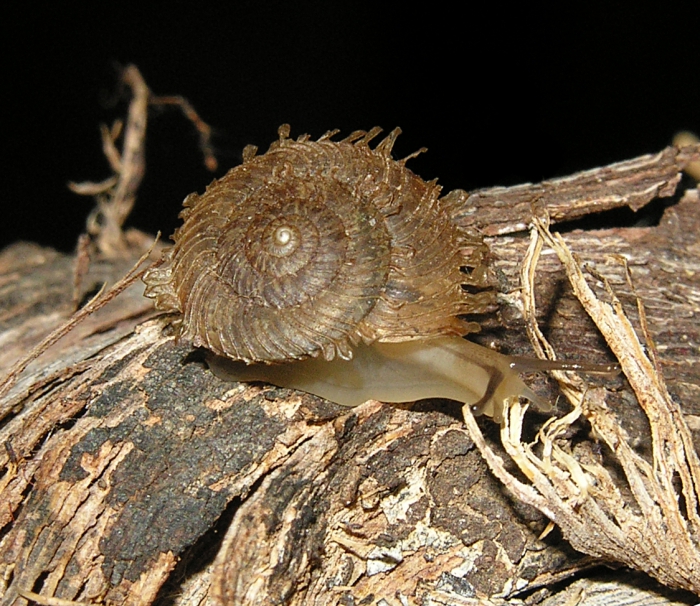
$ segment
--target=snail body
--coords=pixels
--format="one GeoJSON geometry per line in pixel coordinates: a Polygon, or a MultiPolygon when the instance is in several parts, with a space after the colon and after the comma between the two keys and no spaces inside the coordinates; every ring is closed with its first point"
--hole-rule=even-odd
{"type": "Polygon", "coordinates": [[[275,365],[254,364],[250,365],[225,358],[213,356],[207,358],[209,365],[217,376],[226,380],[245,381],[261,381],[308,392],[345,406],[356,406],[370,399],[388,402],[407,402],[429,398],[443,398],[455,400],[470,406],[474,413],[490,416],[497,422],[501,422],[505,405],[510,398],[525,397],[544,411],[552,408],[523,383],[513,365],[513,359],[459,337],[446,336],[428,339],[389,343],[360,344],[355,348],[352,360],[336,359],[330,362],[317,358],[310,358],[289,364],[275,365]]]}
{"type": "Polygon", "coordinates": [[[184,200],[183,224],[173,235],[174,245],[144,277],[146,296],[153,298],[158,309],[177,314],[180,338],[234,362],[212,365],[228,377],[243,380],[265,380],[281,386],[297,387],[349,406],[371,398],[389,401],[410,401],[431,396],[453,397],[501,420],[504,402],[513,397],[536,398],[514,371],[509,358],[461,339],[480,327],[459,317],[465,314],[481,314],[493,309],[493,293],[487,289],[486,249],[478,235],[458,228],[452,216],[464,203],[467,193],[457,190],[441,197],[441,187],[421,179],[390,154],[400,130],[396,129],[373,148],[369,144],[381,130],[358,131],[336,142],[331,131],[314,142],[304,135],[293,141],[286,125],[279,128],[279,138],[264,155],[256,156],[254,147],[244,149],[244,162],[208,187],[203,195],[191,194],[184,200]]]}

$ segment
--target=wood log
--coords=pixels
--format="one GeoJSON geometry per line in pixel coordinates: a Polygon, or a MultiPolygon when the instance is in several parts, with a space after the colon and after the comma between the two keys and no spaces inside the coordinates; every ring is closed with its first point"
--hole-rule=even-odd
{"type": "MultiPolygon", "coordinates": [[[[549,522],[541,512],[514,499],[491,474],[464,425],[459,406],[442,400],[395,406],[371,401],[351,411],[309,395],[267,385],[226,383],[210,373],[200,353],[177,341],[167,316],[156,316],[138,282],[58,341],[14,378],[0,402],[0,604],[46,603],[171,604],[562,604],[575,595],[605,595],[609,603],[692,604],[690,594],[669,590],[636,571],[600,569],[600,560],[574,551],[556,530],[541,537],[549,522]]],[[[625,204],[637,210],[658,196],[673,196],[658,225],[567,231],[565,238],[571,249],[609,278],[622,302],[634,311],[636,294],[643,300],[669,389],[680,404],[698,445],[700,428],[700,210],[698,190],[690,184],[674,195],[683,166],[700,154],[698,146],[667,151],[547,183],[474,192],[463,222],[486,231],[500,310],[477,339],[512,354],[531,354],[518,297],[520,266],[529,241],[525,229],[531,207],[545,206],[559,222],[625,204]],[[610,254],[625,257],[637,292],[631,292],[621,265],[609,264],[610,254]]],[[[74,258],[21,242],[0,253],[0,368],[4,372],[73,313],[74,258]]],[[[558,260],[547,254],[540,263],[537,285],[538,321],[563,359],[594,361],[613,360],[606,345],[572,293],[558,260]]],[[[605,386],[635,450],[648,457],[650,429],[625,379],[595,378],[591,383],[605,386]]],[[[85,292],[124,276],[138,255],[127,258],[93,260],[83,281],[85,292]]],[[[559,386],[542,375],[527,380],[544,397],[556,402],[559,386]]],[[[498,450],[498,426],[483,418],[480,427],[498,450]]],[[[599,446],[582,423],[578,438],[593,454],[599,446]]],[[[547,418],[537,412],[530,417],[533,433],[547,418]]]]}

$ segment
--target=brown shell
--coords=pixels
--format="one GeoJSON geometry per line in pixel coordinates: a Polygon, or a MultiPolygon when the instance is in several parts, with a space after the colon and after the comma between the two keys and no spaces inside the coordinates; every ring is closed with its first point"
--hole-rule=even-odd
{"type": "Polygon", "coordinates": [[[185,223],[173,235],[175,245],[164,254],[163,263],[145,274],[146,295],[155,299],[158,310],[181,313],[180,337],[228,358],[249,362],[280,362],[312,356],[351,358],[353,345],[361,341],[401,341],[445,334],[464,334],[479,327],[456,318],[459,314],[484,312],[491,302],[490,293],[478,291],[485,286],[484,249],[480,238],[457,230],[452,220],[452,212],[467,196],[458,190],[441,199],[437,183],[424,181],[390,155],[400,129],[395,129],[373,149],[368,144],[381,130],[358,131],[341,141],[331,141],[332,132],[313,142],[306,136],[290,140],[288,125],[279,128],[280,137],[263,156],[255,156],[255,148],[246,148],[243,163],[209,186],[204,194],[187,196],[181,216],[185,223]],[[469,294],[461,284],[477,287],[469,294]]]}

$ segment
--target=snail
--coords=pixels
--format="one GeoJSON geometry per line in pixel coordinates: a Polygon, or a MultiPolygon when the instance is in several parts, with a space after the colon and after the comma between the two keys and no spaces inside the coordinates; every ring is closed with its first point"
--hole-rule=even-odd
{"type": "Polygon", "coordinates": [[[291,140],[289,125],[281,126],[278,139],[263,156],[252,145],[244,148],[243,163],[209,185],[203,195],[191,194],[184,200],[183,223],[173,235],[174,246],[165,252],[161,263],[145,273],[146,296],[153,298],[159,310],[178,314],[179,338],[216,354],[208,361],[216,373],[238,381],[260,380],[309,392],[350,407],[370,399],[401,403],[429,397],[447,397],[471,405],[474,411],[501,420],[509,398],[524,397],[548,409],[517,375],[519,371],[542,368],[538,361],[526,364],[465,340],[463,336],[480,328],[461,317],[491,311],[495,300],[488,286],[485,245],[479,235],[457,227],[452,215],[464,205],[467,194],[459,189],[442,196],[436,181],[425,182],[406,167],[407,158],[395,161],[391,152],[400,131],[397,127],[373,148],[369,144],[382,130],[358,131],[341,140],[332,140],[338,131],[331,131],[314,141],[306,135],[291,140]]]}

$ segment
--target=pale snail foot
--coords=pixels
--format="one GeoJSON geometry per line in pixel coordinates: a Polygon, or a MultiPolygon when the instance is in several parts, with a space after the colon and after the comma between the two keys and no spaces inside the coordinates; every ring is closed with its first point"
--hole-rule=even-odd
{"type": "Polygon", "coordinates": [[[440,337],[432,339],[396,343],[375,343],[371,346],[361,345],[354,349],[352,360],[337,359],[329,361],[317,358],[311,358],[287,364],[272,365],[258,364],[249,365],[212,355],[207,355],[207,361],[214,373],[222,379],[236,381],[263,381],[279,386],[308,392],[344,406],[356,406],[370,399],[393,403],[408,402],[430,398],[446,398],[470,405],[475,414],[485,414],[500,423],[508,402],[515,398],[526,398],[543,412],[551,411],[551,405],[537,396],[518,376],[513,359],[459,337],[440,337]]]}

